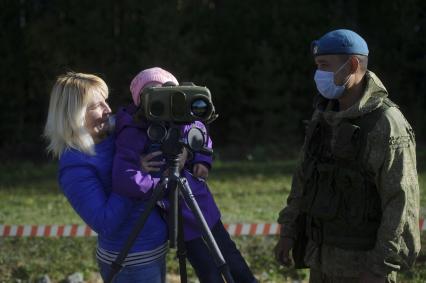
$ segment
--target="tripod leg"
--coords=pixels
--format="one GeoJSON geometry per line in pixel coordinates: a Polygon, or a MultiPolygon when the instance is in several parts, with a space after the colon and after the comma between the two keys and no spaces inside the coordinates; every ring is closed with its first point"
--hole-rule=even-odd
{"type": "Polygon", "coordinates": [[[179,271],[180,275],[181,283],[187,283],[186,255],[186,249],[184,241],[183,220],[181,208],[181,203],[179,200],[179,192],[177,189],[177,181],[176,181],[179,177],[174,176],[169,182],[170,189],[169,198],[170,205],[169,220],[169,248],[177,248],[176,253],[179,263],[179,271]]]}
{"type": "Polygon", "coordinates": [[[179,210],[178,203],[178,190],[176,189],[177,185],[175,178],[171,178],[171,179],[168,184],[169,188],[170,188],[169,195],[169,202],[170,206],[169,213],[168,219],[169,218],[168,224],[169,232],[169,247],[172,248],[176,248],[177,244],[178,232],[178,215],[179,210]]]}
{"type": "Polygon", "coordinates": [[[187,254],[184,239],[183,218],[181,207],[181,202],[178,202],[178,213],[177,211],[178,217],[178,221],[177,225],[178,225],[177,245],[177,249],[176,253],[179,263],[179,268],[181,283],[187,283],[187,277],[186,260],[187,254]]]}
{"type": "Polygon", "coordinates": [[[186,178],[180,178],[178,185],[181,192],[187,204],[190,208],[197,220],[200,226],[203,236],[207,245],[211,252],[215,262],[220,271],[224,278],[226,283],[235,283],[231,275],[229,267],[226,263],[220,250],[213,236],[203,215],[187,181],[186,178]]]}
{"type": "Polygon", "coordinates": [[[115,276],[122,268],[122,264],[129,252],[140,232],[144,226],[151,212],[154,208],[158,200],[159,200],[163,197],[167,185],[168,179],[164,179],[157,185],[153,191],[153,194],[146,206],[145,210],[140,216],[132,230],[123,247],[119,254],[115,260],[111,265],[111,270],[105,282],[108,283],[112,282],[115,276]]]}

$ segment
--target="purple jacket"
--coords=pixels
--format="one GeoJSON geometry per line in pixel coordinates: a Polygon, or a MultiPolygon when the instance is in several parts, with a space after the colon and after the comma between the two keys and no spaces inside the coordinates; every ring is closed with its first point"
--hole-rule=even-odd
{"type": "MultiPolygon", "coordinates": [[[[133,119],[133,115],[137,108],[132,104],[125,108],[121,108],[116,115],[116,150],[113,163],[112,182],[112,190],[117,193],[124,196],[142,199],[149,199],[152,194],[152,190],[161,179],[141,170],[140,158],[142,154],[146,153],[151,142],[147,135],[146,130],[149,125],[149,121],[143,121],[136,123],[133,119]]],[[[189,184],[206,221],[210,228],[220,219],[220,212],[206,183],[192,176],[190,169],[196,163],[204,163],[211,168],[212,158],[208,156],[196,153],[193,159],[186,164],[182,174],[187,179],[189,184]]],[[[187,205],[183,203],[182,210],[184,221],[184,233],[185,241],[191,240],[201,236],[201,231],[195,218],[187,205]]],[[[195,122],[197,127],[202,129],[205,134],[206,132],[204,125],[200,122],[195,122]]],[[[188,125],[184,127],[184,134],[193,126],[188,125]]],[[[212,142],[209,137],[207,146],[211,148],[212,142]]],[[[168,207],[167,200],[165,200],[166,206],[166,212],[168,207]]]]}

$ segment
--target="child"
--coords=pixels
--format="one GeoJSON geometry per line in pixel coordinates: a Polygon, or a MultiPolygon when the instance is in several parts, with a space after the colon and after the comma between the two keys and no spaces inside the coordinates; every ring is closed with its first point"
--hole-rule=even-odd
{"type": "MultiPolygon", "coordinates": [[[[152,195],[152,190],[159,181],[159,176],[155,174],[163,167],[164,162],[152,160],[162,153],[158,151],[151,153],[142,158],[149,150],[152,143],[146,133],[150,122],[146,120],[136,122],[133,117],[140,103],[140,95],[145,87],[160,86],[167,82],[171,82],[178,86],[178,80],[170,73],[158,67],[141,71],[133,80],[130,87],[134,104],[120,110],[116,116],[116,150],[113,168],[113,186],[125,196],[147,199],[152,195]]],[[[235,282],[257,282],[248,266],[225,229],[220,219],[220,212],[206,183],[201,178],[206,178],[213,158],[195,152],[192,160],[186,162],[181,175],[187,179],[197,202],[210,229],[230,269],[235,282]]],[[[199,226],[192,212],[187,205],[183,203],[182,208],[184,227],[184,239],[188,259],[193,267],[201,283],[208,282],[223,282],[221,275],[208,249],[205,245],[199,226]]],[[[206,130],[203,124],[198,121],[194,124],[206,134],[206,130]]],[[[188,125],[183,130],[185,134],[193,125],[188,125]]],[[[211,148],[212,143],[209,137],[206,145],[211,148]]]]}

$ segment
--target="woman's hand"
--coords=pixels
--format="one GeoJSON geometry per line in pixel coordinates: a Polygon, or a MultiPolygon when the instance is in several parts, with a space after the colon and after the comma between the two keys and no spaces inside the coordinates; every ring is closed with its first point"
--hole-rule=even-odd
{"type": "Polygon", "coordinates": [[[207,179],[209,173],[209,169],[205,165],[201,163],[198,163],[194,165],[193,170],[193,175],[198,178],[207,179]]]}
{"type": "Polygon", "coordinates": [[[162,155],[162,151],[155,151],[143,156],[142,154],[141,159],[141,168],[143,171],[148,173],[152,172],[156,172],[160,171],[160,167],[164,165],[165,163],[165,161],[161,161],[151,160],[158,156],[162,155]]]}

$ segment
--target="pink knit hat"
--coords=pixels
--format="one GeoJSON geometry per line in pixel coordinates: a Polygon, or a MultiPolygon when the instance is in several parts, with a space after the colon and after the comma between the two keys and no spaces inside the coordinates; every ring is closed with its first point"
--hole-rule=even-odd
{"type": "Polygon", "coordinates": [[[157,67],[146,69],[142,71],[137,75],[135,77],[132,81],[130,85],[130,89],[134,103],[137,107],[140,103],[140,94],[145,85],[152,82],[157,82],[161,84],[171,81],[177,85],[179,84],[176,78],[172,74],[165,70],[161,68],[157,67]]]}

